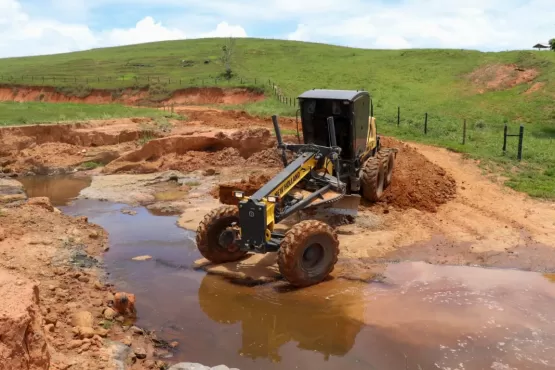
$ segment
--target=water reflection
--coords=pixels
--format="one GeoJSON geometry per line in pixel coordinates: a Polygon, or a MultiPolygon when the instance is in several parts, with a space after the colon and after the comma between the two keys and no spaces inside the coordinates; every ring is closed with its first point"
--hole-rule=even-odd
{"type": "Polygon", "coordinates": [[[53,206],[62,206],[68,204],[68,202],[79,196],[80,191],[89,186],[90,186],[92,179],[89,177],[77,177],[69,175],[59,175],[55,176],[33,176],[17,178],[23,184],[28,197],[49,197],[53,206]]]}
{"type": "Polygon", "coordinates": [[[318,352],[324,355],[324,359],[328,360],[330,356],[345,356],[352,348],[358,334],[364,325],[362,319],[364,308],[359,296],[359,303],[352,304],[356,298],[351,290],[341,283],[333,288],[328,284],[325,291],[320,287],[303,291],[278,292],[272,288],[251,288],[234,285],[216,276],[207,276],[202,280],[198,293],[199,304],[205,314],[212,320],[221,324],[231,324],[240,323],[242,331],[238,354],[252,359],[266,358],[278,363],[283,359],[279,353],[280,347],[289,342],[296,342],[299,349],[318,352]],[[345,297],[341,301],[325,299],[331,294],[340,294],[345,297]]]}

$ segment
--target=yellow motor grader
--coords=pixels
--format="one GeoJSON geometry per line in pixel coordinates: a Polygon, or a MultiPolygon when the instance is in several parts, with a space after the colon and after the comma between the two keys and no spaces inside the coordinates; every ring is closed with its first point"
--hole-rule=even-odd
{"type": "Polygon", "coordinates": [[[375,118],[370,116],[370,97],[367,91],[313,89],[303,93],[298,98],[304,143],[283,143],[277,116],[272,116],[278,147],[281,151],[284,169],[252,195],[246,196],[242,191],[235,191],[234,196],[239,199],[238,206],[224,205],[207,214],[197,229],[196,241],[199,251],[205,258],[214,263],[237,261],[250,252],[258,253],[277,252],[279,270],[283,277],[294,286],[303,287],[321,282],[333,271],[339,252],[339,243],[336,231],[324,221],[308,220],[297,223],[283,234],[275,230],[275,225],[299,211],[316,208],[327,209],[339,214],[356,215],[361,196],[372,203],[379,200],[384,190],[391,182],[396,150],[381,148],[380,139],[377,135],[375,118]],[[294,159],[288,162],[286,151],[294,152],[294,159]]]}

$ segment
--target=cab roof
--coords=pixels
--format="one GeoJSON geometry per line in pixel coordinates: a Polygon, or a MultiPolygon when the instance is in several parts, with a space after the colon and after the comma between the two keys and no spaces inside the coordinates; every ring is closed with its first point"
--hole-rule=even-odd
{"type": "Polygon", "coordinates": [[[361,96],[369,96],[369,93],[366,91],[350,90],[339,90],[317,89],[312,89],[305,92],[297,97],[300,99],[317,99],[340,100],[344,100],[353,101],[357,98],[361,96]]]}

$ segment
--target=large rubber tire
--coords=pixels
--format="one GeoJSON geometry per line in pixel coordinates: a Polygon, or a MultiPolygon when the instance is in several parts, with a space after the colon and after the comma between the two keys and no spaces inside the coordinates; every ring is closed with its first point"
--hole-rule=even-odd
{"type": "Polygon", "coordinates": [[[287,231],[281,243],[278,253],[278,262],[279,270],[283,277],[292,285],[298,287],[305,287],[316,284],[324,280],[333,270],[338,258],[339,250],[339,242],[336,231],[330,226],[324,222],[313,220],[307,220],[294,225],[291,229],[287,231]],[[312,257],[312,261],[308,259],[312,257]]]}
{"type": "Polygon", "coordinates": [[[233,245],[227,249],[223,248],[219,243],[220,234],[234,223],[239,223],[239,211],[237,206],[226,205],[215,209],[206,215],[199,225],[196,236],[197,247],[202,255],[204,257],[213,263],[222,263],[236,261],[242,258],[248,252],[239,250],[237,246],[233,245]]]}
{"type": "Polygon", "coordinates": [[[385,176],[383,162],[378,156],[375,156],[370,158],[365,162],[362,170],[361,185],[362,196],[367,200],[371,202],[377,202],[381,197],[383,193],[385,176]]]}
{"type": "Polygon", "coordinates": [[[384,184],[383,186],[384,190],[388,188],[392,181],[392,177],[395,157],[393,152],[387,149],[382,149],[378,154],[378,156],[382,162],[384,169],[384,184]]]}

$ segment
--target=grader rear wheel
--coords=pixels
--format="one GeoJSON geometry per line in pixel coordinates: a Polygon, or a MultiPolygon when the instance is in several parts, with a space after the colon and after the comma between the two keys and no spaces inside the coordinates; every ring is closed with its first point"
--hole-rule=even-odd
{"type": "Polygon", "coordinates": [[[239,224],[239,212],[237,206],[223,206],[213,210],[204,217],[197,230],[196,241],[197,247],[202,255],[207,259],[213,263],[222,263],[236,261],[242,258],[248,252],[239,250],[238,246],[233,242],[234,238],[234,224],[239,224]]]}
{"type": "Polygon", "coordinates": [[[324,280],[333,270],[338,258],[339,250],[339,243],[337,235],[334,229],[327,224],[323,222],[312,220],[307,220],[294,225],[291,229],[287,231],[278,251],[278,261],[279,271],[290,284],[299,287],[304,287],[316,284],[324,280]]]}
{"type": "Polygon", "coordinates": [[[362,196],[367,200],[373,202],[377,202],[380,198],[383,192],[384,188],[385,173],[384,170],[383,161],[377,156],[368,159],[364,164],[362,171],[361,186],[362,196]]]}
{"type": "Polygon", "coordinates": [[[384,169],[384,184],[383,188],[384,190],[388,188],[392,181],[392,175],[394,166],[394,162],[395,158],[393,151],[387,149],[379,150],[378,157],[382,162],[384,169]]]}

